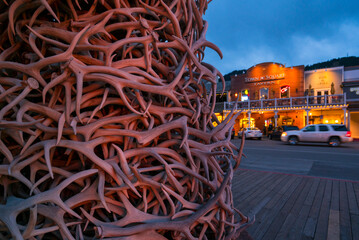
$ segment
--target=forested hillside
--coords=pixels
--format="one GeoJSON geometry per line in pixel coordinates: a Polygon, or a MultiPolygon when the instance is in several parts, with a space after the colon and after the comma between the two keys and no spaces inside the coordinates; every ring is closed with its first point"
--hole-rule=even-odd
{"type": "MultiPolygon", "coordinates": [[[[348,67],[351,66],[359,66],[359,57],[351,56],[349,57],[345,57],[333,59],[327,61],[305,66],[305,71],[311,70],[318,69],[335,67],[340,66],[348,67]]],[[[231,72],[224,75],[224,77],[226,81],[230,81],[230,77],[237,74],[242,74],[246,72],[247,71],[243,69],[241,70],[235,70],[231,72]]]]}
{"type": "Polygon", "coordinates": [[[305,66],[305,70],[311,70],[324,68],[328,68],[342,66],[347,67],[351,66],[355,66],[359,65],[359,57],[351,56],[350,57],[346,57],[333,59],[323,62],[305,66]]]}

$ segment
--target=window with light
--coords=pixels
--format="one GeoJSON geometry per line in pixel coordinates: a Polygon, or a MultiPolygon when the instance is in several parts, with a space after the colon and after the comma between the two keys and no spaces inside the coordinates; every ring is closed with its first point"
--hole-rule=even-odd
{"type": "Polygon", "coordinates": [[[260,91],[260,97],[259,95],[260,99],[268,99],[269,97],[269,92],[268,88],[261,88],[260,91]]]}
{"type": "Polygon", "coordinates": [[[290,86],[288,85],[284,85],[286,86],[283,86],[280,88],[281,98],[289,98],[290,96],[290,86]]]}

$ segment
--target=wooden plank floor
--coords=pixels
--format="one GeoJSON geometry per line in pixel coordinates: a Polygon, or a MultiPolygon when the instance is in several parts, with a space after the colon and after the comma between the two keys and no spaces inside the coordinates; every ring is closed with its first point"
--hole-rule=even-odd
{"type": "Polygon", "coordinates": [[[256,220],[254,224],[247,229],[249,237],[256,240],[287,239],[348,239],[359,240],[359,182],[329,179],[267,172],[239,169],[234,176],[232,186],[234,203],[236,208],[246,215],[255,215],[256,220]]]}

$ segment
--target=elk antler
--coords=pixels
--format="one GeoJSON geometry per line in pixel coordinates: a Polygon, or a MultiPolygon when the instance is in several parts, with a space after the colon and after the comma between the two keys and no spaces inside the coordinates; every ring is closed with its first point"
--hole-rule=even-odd
{"type": "Polygon", "coordinates": [[[205,47],[213,48],[222,58],[221,50],[205,39],[208,25],[202,17],[210,1],[206,0],[114,0],[72,0],[10,0],[0,2],[0,205],[0,238],[29,239],[91,239],[95,237],[123,239],[234,239],[251,221],[234,207],[231,190],[233,171],[238,165],[243,151],[243,142],[239,150],[230,141],[230,131],[237,116],[232,113],[220,123],[214,114],[217,80],[225,81],[216,68],[203,61],[205,47]],[[216,128],[211,122],[218,122],[216,128]]]}

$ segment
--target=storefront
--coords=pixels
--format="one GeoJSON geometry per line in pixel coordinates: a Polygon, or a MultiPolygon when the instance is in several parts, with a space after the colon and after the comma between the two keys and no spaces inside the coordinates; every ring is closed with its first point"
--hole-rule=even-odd
{"type": "MultiPolygon", "coordinates": [[[[339,95],[343,94],[344,69],[343,65],[339,67],[319,69],[310,71],[304,71],[304,85],[305,89],[304,93],[309,96],[313,96],[313,101],[319,103],[325,102],[328,103],[335,103],[338,99],[339,95]]],[[[309,124],[329,123],[330,124],[348,124],[348,118],[347,105],[337,109],[323,109],[311,110],[309,118],[309,124]]]]}
{"type": "Polygon", "coordinates": [[[349,104],[348,111],[349,125],[348,125],[350,130],[351,130],[353,138],[358,139],[359,139],[359,67],[346,67],[344,70],[344,75],[343,90],[346,96],[347,101],[349,104]]]}
{"type": "Polygon", "coordinates": [[[286,68],[283,64],[270,62],[266,62],[254,66],[250,68],[243,74],[231,77],[231,100],[234,101],[239,94],[239,101],[266,99],[285,98],[303,96],[304,82],[304,65],[286,68]]]}
{"type": "Polygon", "coordinates": [[[243,127],[253,126],[264,129],[285,125],[293,125],[301,128],[308,124],[327,123],[348,123],[348,114],[343,93],[343,86],[344,68],[342,67],[323,69],[304,72],[304,66],[285,67],[283,64],[265,62],[252,67],[240,75],[232,77],[231,82],[231,93],[228,98],[233,101],[238,97],[241,102],[236,105],[240,106],[238,110],[243,112],[236,121],[235,129],[240,129],[243,127]]]}
{"type": "Polygon", "coordinates": [[[336,67],[334,68],[328,68],[309,71],[304,71],[304,79],[305,95],[314,96],[318,96],[318,98],[321,96],[328,95],[343,94],[342,84],[344,79],[344,67],[336,67]]]}
{"type": "MultiPolygon", "coordinates": [[[[304,92],[304,66],[285,67],[283,64],[270,62],[264,62],[256,65],[250,68],[242,74],[232,77],[231,82],[231,93],[230,97],[233,102],[238,96],[240,101],[278,99],[288,99],[291,97],[303,96],[304,92]]],[[[236,121],[235,129],[239,129],[250,126],[262,129],[275,126],[276,125],[302,125],[303,117],[303,111],[297,111],[282,111],[278,113],[273,111],[246,111],[242,113],[236,121]]]]}

